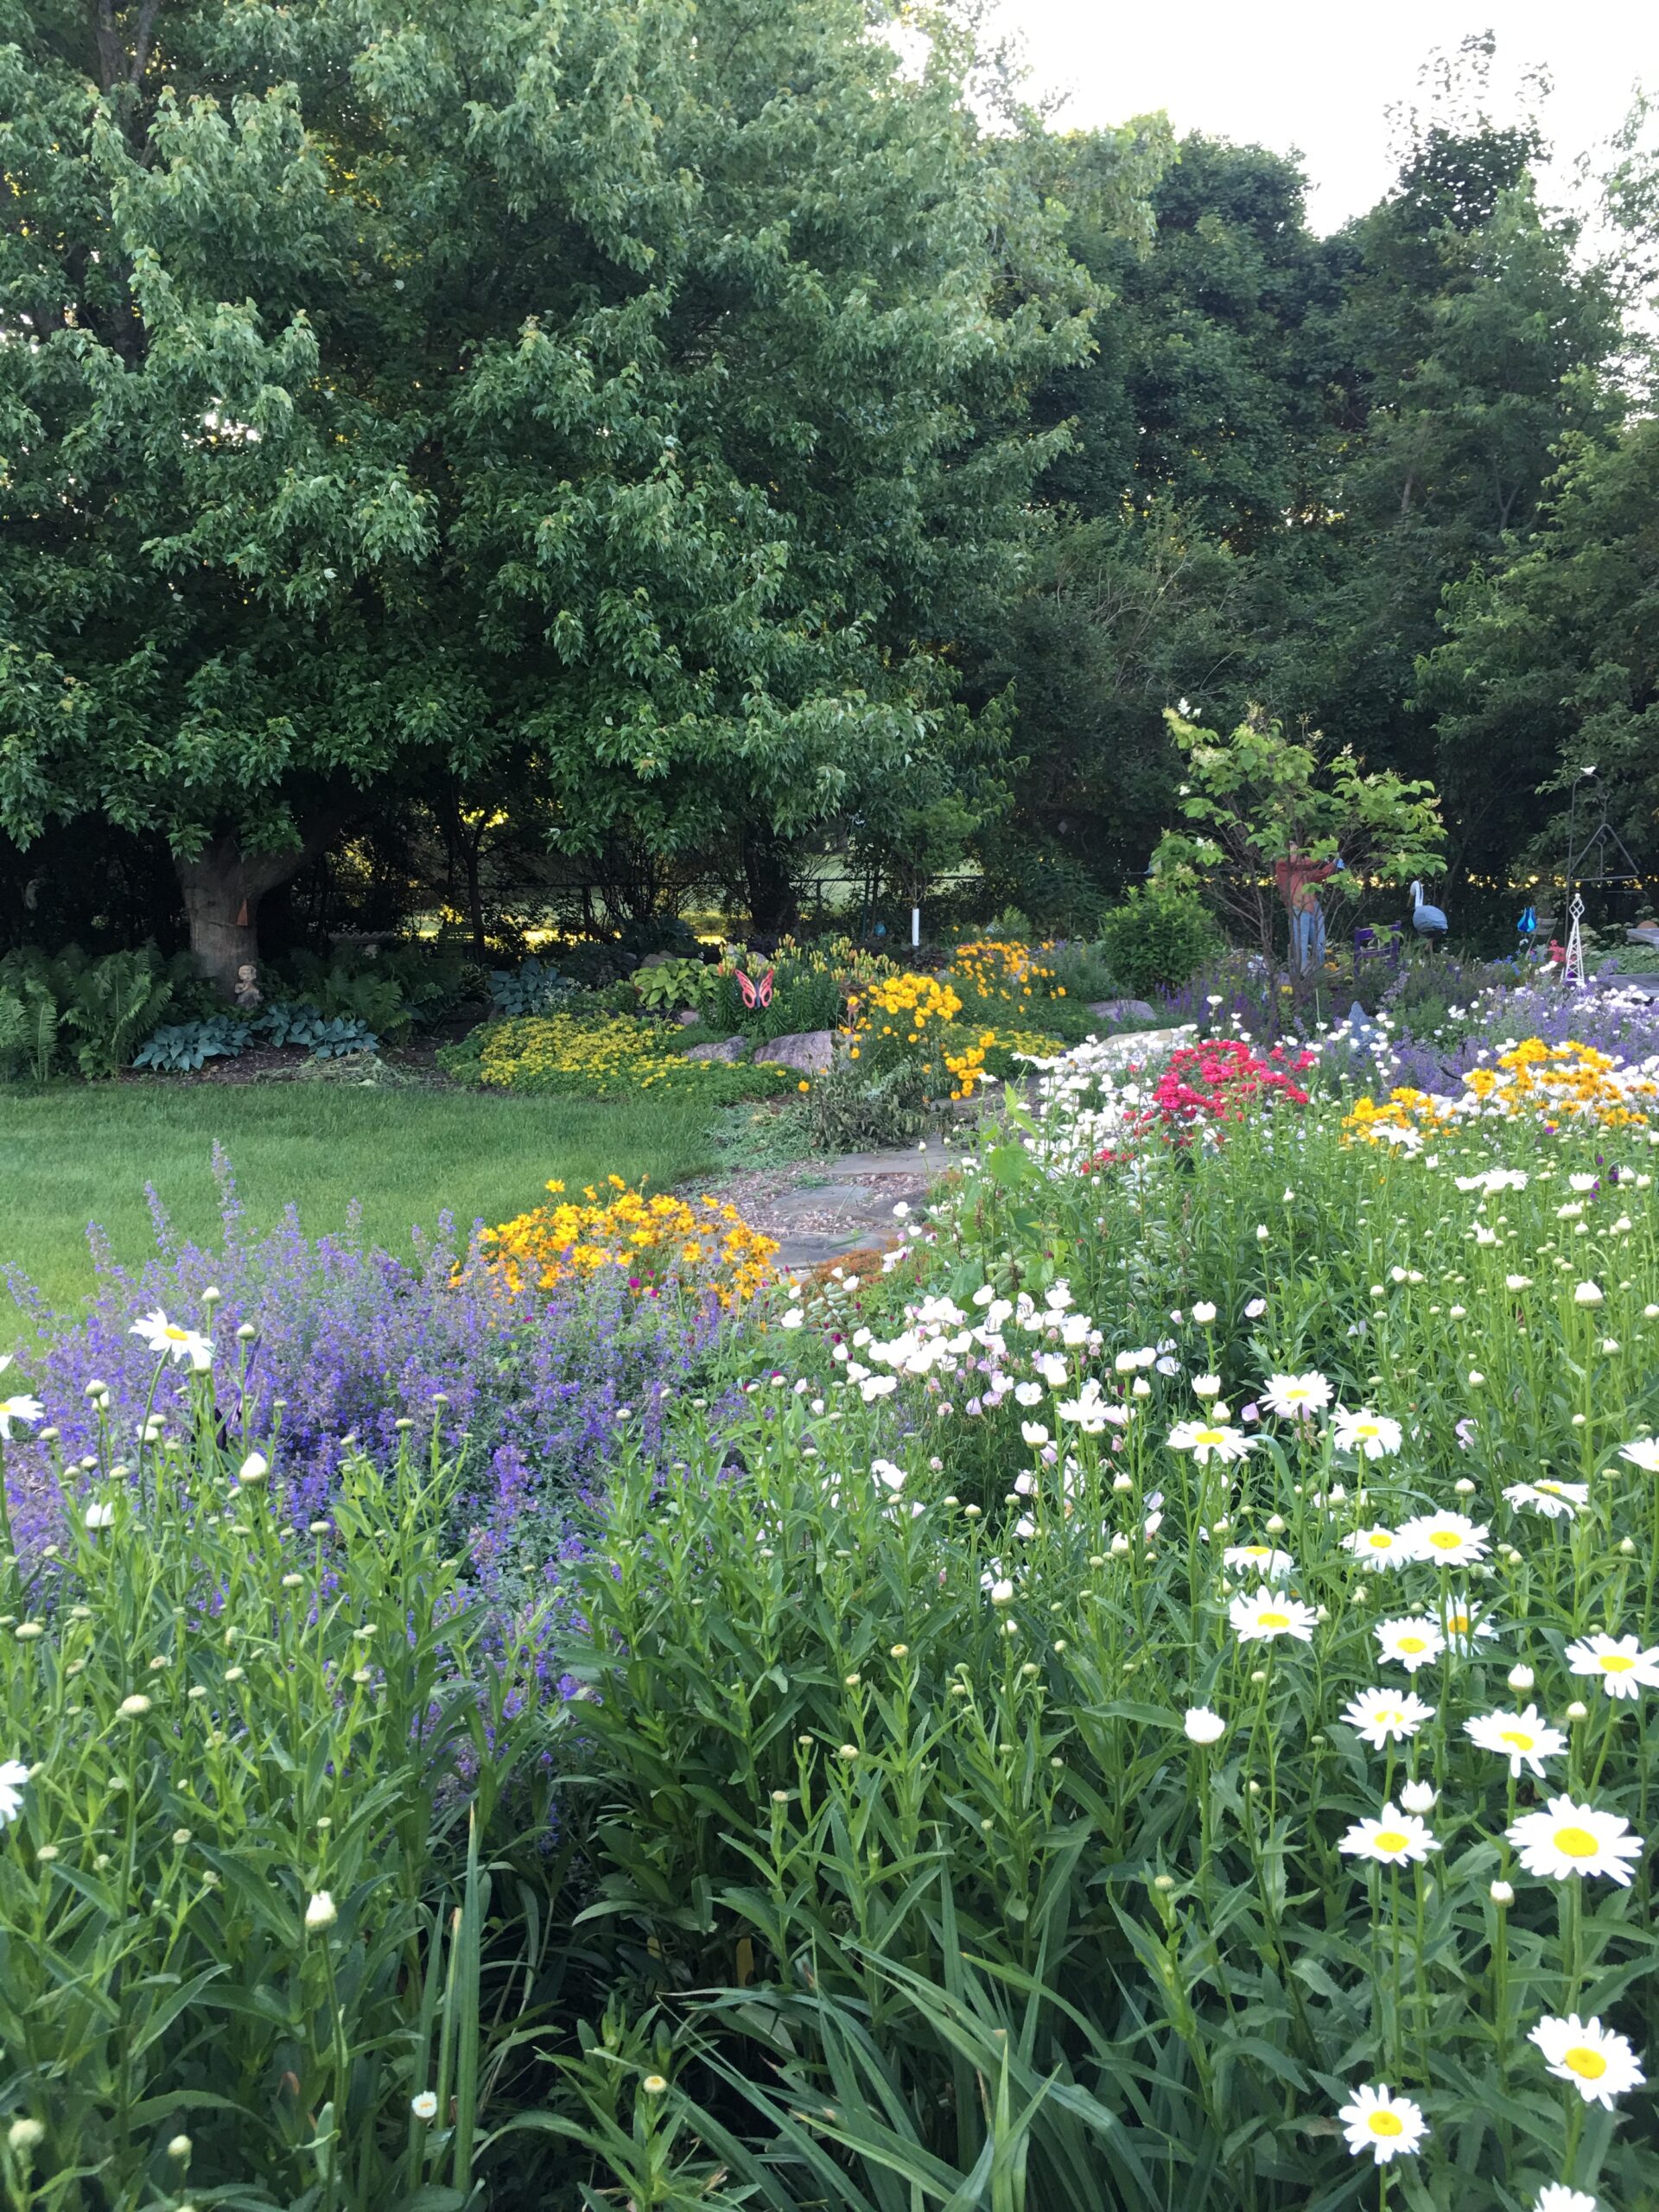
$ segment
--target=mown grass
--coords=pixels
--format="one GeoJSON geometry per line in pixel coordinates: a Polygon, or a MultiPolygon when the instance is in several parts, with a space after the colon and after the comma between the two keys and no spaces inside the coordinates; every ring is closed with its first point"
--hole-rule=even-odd
{"type": "MultiPolygon", "coordinates": [[[[154,1248],[145,1187],[152,1185],[179,1233],[200,1240],[218,1238],[218,1198],[212,1164],[215,1142],[227,1152],[251,1227],[269,1225],[291,1200],[312,1234],[341,1228],[353,1199],[360,1201],[365,1236],[394,1252],[405,1249],[412,1225],[430,1225],[448,1208],[465,1228],[477,1217],[496,1221],[535,1203],[550,1176],[577,1186],[613,1172],[659,1188],[705,1169],[711,1159],[706,1107],[639,1099],[610,1103],[492,1096],[454,1091],[288,1084],[255,1086],[104,1085],[32,1090],[0,1087],[0,1265],[16,1266],[60,1307],[79,1300],[93,1284],[86,1226],[97,1223],[122,1261],[140,1261],[154,1248]]],[[[14,1325],[15,1307],[0,1283],[0,1338],[14,1325]]]]}

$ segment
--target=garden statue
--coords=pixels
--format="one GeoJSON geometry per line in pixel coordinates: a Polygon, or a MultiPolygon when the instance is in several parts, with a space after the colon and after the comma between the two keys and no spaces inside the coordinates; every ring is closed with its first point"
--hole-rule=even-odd
{"type": "Polygon", "coordinates": [[[1292,965],[1302,975],[1324,965],[1326,943],[1325,925],[1316,887],[1344,866],[1340,857],[1320,863],[1311,862],[1300,848],[1293,845],[1287,856],[1274,863],[1274,880],[1289,916],[1292,965]]]}
{"type": "Polygon", "coordinates": [[[1410,887],[1413,901],[1413,928],[1419,937],[1431,942],[1443,941],[1447,934],[1449,924],[1443,910],[1425,901],[1421,880],[1414,880],[1410,887]]]}
{"type": "Polygon", "coordinates": [[[263,1003],[263,995],[258,986],[257,964],[245,963],[238,968],[234,995],[234,1001],[238,1010],[248,1014],[256,1012],[263,1003]]]}

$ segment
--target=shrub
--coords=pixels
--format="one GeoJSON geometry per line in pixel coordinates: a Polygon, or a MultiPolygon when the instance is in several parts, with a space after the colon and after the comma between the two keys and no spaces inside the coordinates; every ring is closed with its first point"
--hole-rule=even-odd
{"type": "Polygon", "coordinates": [[[509,1017],[547,1014],[558,1009],[577,988],[576,983],[551,963],[531,956],[522,962],[517,969],[492,970],[489,980],[490,995],[496,1014],[509,1017]]]}
{"type": "Polygon", "coordinates": [[[43,1082],[61,1065],[72,1048],[77,1071],[88,1079],[108,1079],[124,1067],[174,1003],[188,995],[196,965],[188,954],[164,959],[153,944],[92,958],[73,945],[54,958],[29,949],[0,958],[0,1073],[27,1073],[43,1082]]]}
{"type": "Polygon", "coordinates": [[[825,1154],[887,1148],[914,1141],[928,1127],[934,1081],[918,1063],[902,1059],[872,1073],[845,1053],[837,1053],[829,1069],[814,1078],[804,1101],[805,1123],[813,1151],[825,1154]]]}
{"type": "Polygon", "coordinates": [[[1154,880],[1146,887],[1133,886],[1122,904],[1105,916],[1101,927],[1102,950],[1115,978],[1129,992],[1141,996],[1156,989],[1174,990],[1185,984],[1219,944],[1216,925],[1198,894],[1154,880]]]}
{"type": "Polygon", "coordinates": [[[485,1086],[538,1094],[611,1097],[643,1090],[706,1101],[712,1106],[781,1094],[795,1086],[790,1071],[772,1067],[689,1059],[679,1048],[680,1035],[625,1016],[609,1019],[556,1014],[549,1017],[512,1019],[482,1027],[459,1048],[440,1051],[440,1064],[458,1079],[476,1081],[485,1086]]]}

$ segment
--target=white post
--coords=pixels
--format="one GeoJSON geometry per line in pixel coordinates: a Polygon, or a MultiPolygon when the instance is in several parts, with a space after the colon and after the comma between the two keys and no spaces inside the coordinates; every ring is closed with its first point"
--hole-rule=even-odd
{"type": "Polygon", "coordinates": [[[920,940],[920,906],[913,906],[912,911],[912,931],[911,942],[912,949],[918,949],[920,940]]]}

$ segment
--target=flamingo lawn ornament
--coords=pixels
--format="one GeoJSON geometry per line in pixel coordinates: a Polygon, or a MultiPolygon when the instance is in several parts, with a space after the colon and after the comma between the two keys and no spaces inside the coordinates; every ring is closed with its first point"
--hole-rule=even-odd
{"type": "Polygon", "coordinates": [[[1441,909],[1424,900],[1421,880],[1414,880],[1410,887],[1414,904],[1413,927],[1417,936],[1430,942],[1442,941],[1447,934],[1449,926],[1446,916],[1441,909]]]}

